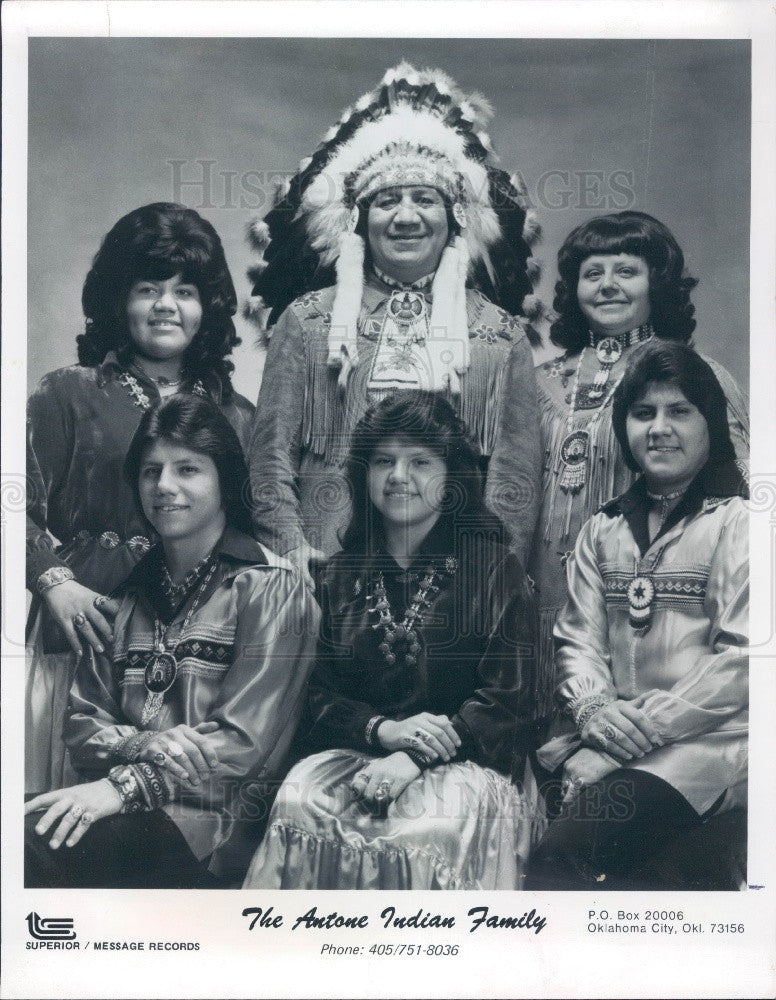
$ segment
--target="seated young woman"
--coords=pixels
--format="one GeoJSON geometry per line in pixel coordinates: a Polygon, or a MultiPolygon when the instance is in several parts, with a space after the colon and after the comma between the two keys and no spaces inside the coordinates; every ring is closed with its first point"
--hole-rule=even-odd
{"type": "Polygon", "coordinates": [[[354,431],[347,468],[354,513],[342,537],[342,550],[329,562],[322,585],[322,630],[309,693],[311,747],[322,751],[297,763],[279,791],[264,840],[249,869],[245,888],[423,889],[519,888],[526,856],[545,826],[530,779],[521,786],[528,754],[540,744],[545,721],[537,717],[536,619],[533,600],[522,566],[503,543],[503,526],[484,508],[478,452],[451,406],[439,395],[415,390],[391,395],[369,409],[354,431]]]}
{"type": "Polygon", "coordinates": [[[249,537],[251,520],[248,474],[238,437],[215,403],[183,393],[170,397],[144,415],[126,457],[125,472],[147,521],[159,540],[139,562],[120,589],[111,650],[101,655],[93,649],[79,662],[63,736],[83,783],[38,795],[26,804],[25,875],[27,886],[142,887],[209,886],[228,863],[232,839],[250,819],[248,807],[257,803],[258,790],[281,777],[290,742],[299,720],[317,635],[318,609],[296,570],[249,537]]]}
{"type": "Polygon", "coordinates": [[[628,491],[606,505],[584,525],[568,565],[569,598],[555,628],[559,700],[573,719],[577,731],[559,735],[539,751],[539,759],[557,780],[551,812],[559,810],[532,859],[525,886],[532,889],[579,889],[730,888],[726,865],[698,858],[693,867],[706,870],[706,883],[671,867],[671,852],[712,817],[746,804],[748,712],[748,546],[747,487],[736,465],[727,422],[725,396],[711,367],[685,344],[653,341],[636,351],[613,398],[613,425],[627,464],[642,474],[628,491]]]}

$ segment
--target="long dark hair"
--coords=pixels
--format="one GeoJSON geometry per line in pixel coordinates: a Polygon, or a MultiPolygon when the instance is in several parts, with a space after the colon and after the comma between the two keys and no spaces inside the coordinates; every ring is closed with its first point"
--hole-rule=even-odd
{"type": "Polygon", "coordinates": [[[711,367],[690,346],[674,341],[662,341],[654,339],[634,351],[613,397],[612,422],[614,431],[628,468],[641,472],[628,443],[626,424],[628,412],[643,394],[648,382],[673,383],[701,413],[706,421],[709,437],[709,457],[707,467],[732,462],[736,457],[730,437],[727,415],[727,402],[724,392],[711,367]]]}
{"type": "Polygon", "coordinates": [[[194,284],[198,289],[203,311],[201,327],[183,356],[183,375],[192,382],[199,378],[208,386],[216,377],[221,383],[222,398],[227,401],[233,392],[230,377],[235,367],[226,357],[239,342],[233,320],[237,305],[237,298],[220,239],[213,226],[193,210],[174,203],[158,202],[136,209],[120,219],[105,237],[85,281],[82,294],[82,304],[86,321],[85,332],[77,337],[79,364],[90,367],[101,363],[109,351],[116,351],[121,362],[127,364],[134,353],[126,316],[127,297],[132,284],[139,280],[166,280],[180,273],[185,282],[194,284]]]}
{"type": "Polygon", "coordinates": [[[346,475],[352,497],[352,516],[341,538],[343,551],[370,554],[381,543],[383,522],[368,495],[368,470],[371,457],[380,443],[392,438],[428,448],[444,460],[446,467],[446,480],[441,500],[439,524],[445,538],[452,541],[456,527],[482,528],[504,537],[504,530],[499,520],[485,508],[483,498],[483,477],[479,450],[450,404],[442,395],[426,391],[402,390],[388,396],[368,409],[353,432],[346,468],[346,475]]]}
{"type": "Polygon", "coordinates": [[[234,430],[217,405],[210,400],[193,394],[176,394],[163,400],[154,407],[145,412],[130,444],[124,465],[124,474],[133,491],[138,510],[142,512],[138,483],[143,457],[149,447],[159,440],[169,441],[210,457],[215,464],[218,474],[223,507],[228,524],[248,534],[252,533],[251,514],[251,496],[248,470],[239,440],[234,430]]]}
{"type": "Polygon", "coordinates": [[[588,322],[578,305],[577,290],[580,268],[584,260],[593,255],[628,254],[641,257],[647,262],[649,274],[650,321],[656,336],[666,339],[688,342],[696,325],[690,293],[698,282],[686,272],[683,253],[671,231],[660,221],[645,213],[634,211],[625,211],[594,218],[576,228],[569,234],[558,253],[558,273],[553,306],[558,315],[550,330],[551,342],[576,354],[589,340],[588,322]]]}

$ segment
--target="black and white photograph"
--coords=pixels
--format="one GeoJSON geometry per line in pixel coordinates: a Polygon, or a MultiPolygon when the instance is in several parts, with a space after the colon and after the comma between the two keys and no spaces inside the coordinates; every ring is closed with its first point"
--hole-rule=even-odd
{"type": "Polygon", "coordinates": [[[772,838],[776,527],[774,252],[774,21],[766,3],[677,3],[671,26],[647,3],[536,4],[290,3],[8,3],[4,36],[2,597],[3,610],[3,947],[9,996],[769,996],[775,986],[767,958],[776,924],[772,838]]]}

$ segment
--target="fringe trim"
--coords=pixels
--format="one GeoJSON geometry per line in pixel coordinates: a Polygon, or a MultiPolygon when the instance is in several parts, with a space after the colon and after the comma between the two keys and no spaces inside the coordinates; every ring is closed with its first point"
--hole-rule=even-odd
{"type": "Polygon", "coordinates": [[[506,366],[507,354],[500,345],[490,345],[475,339],[470,345],[473,362],[470,366],[464,382],[461,397],[460,416],[478,443],[483,455],[490,456],[494,450],[502,403],[502,392],[506,366]]]}
{"type": "MultiPolygon", "coordinates": [[[[301,446],[323,460],[326,466],[342,467],[346,461],[349,443],[353,430],[369,404],[381,398],[379,391],[370,393],[368,387],[371,368],[371,358],[350,372],[346,391],[341,393],[336,372],[328,367],[328,329],[325,336],[304,336],[305,360],[305,391],[301,446]]],[[[472,361],[462,383],[460,414],[486,456],[491,455],[494,449],[502,402],[502,388],[511,341],[505,339],[493,344],[470,336],[467,341],[472,361]]],[[[468,328],[473,329],[480,317],[484,300],[479,295],[467,295],[467,310],[468,328]]],[[[363,305],[358,320],[358,331],[364,330],[369,317],[363,305]]],[[[319,322],[324,329],[327,321],[321,316],[315,320],[303,319],[303,323],[319,322]]],[[[447,396],[452,403],[452,395],[448,390],[447,396]]],[[[361,343],[362,354],[367,345],[361,343]]]]}
{"type": "Polygon", "coordinates": [[[539,630],[538,643],[539,665],[539,682],[541,686],[537,693],[537,697],[540,704],[540,714],[550,714],[558,708],[555,699],[555,691],[557,687],[557,681],[554,657],[554,645],[553,632],[561,606],[539,610],[539,630]]]}
{"type": "MultiPolygon", "coordinates": [[[[577,537],[570,532],[574,514],[580,519],[580,526],[607,501],[625,490],[635,480],[635,474],[628,469],[622,458],[611,420],[611,402],[589,432],[590,436],[586,484],[578,494],[566,494],[560,489],[559,480],[562,469],[561,446],[567,434],[566,415],[549,396],[540,392],[540,424],[545,457],[544,472],[544,522],[541,540],[573,544],[577,537]],[[553,534],[558,504],[564,505],[561,534],[553,534]]],[[[575,414],[572,430],[588,429],[598,409],[575,414]]]]}

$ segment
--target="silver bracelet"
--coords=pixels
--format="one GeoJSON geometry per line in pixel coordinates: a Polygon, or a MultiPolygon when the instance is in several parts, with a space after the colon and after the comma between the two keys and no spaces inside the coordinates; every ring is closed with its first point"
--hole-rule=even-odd
{"type": "Polygon", "coordinates": [[[132,763],[136,762],[145,745],[149,742],[157,735],[155,731],[141,731],[132,734],[120,740],[111,747],[109,751],[109,755],[112,759],[121,763],[132,763]]]}
{"type": "Polygon", "coordinates": [[[387,721],[387,717],[383,715],[376,715],[369,719],[366,725],[364,734],[365,740],[368,746],[373,746],[376,744],[377,734],[376,730],[382,722],[387,721]]]}
{"type": "Polygon", "coordinates": [[[68,566],[52,566],[52,567],[40,574],[36,581],[36,589],[38,594],[42,595],[51,588],[60,584],[74,579],[74,574],[68,566]]]}
{"type": "Polygon", "coordinates": [[[580,734],[589,720],[599,711],[614,700],[611,696],[602,694],[592,696],[581,701],[574,707],[573,712],[574,721],[580,734]]]}
{"type": "Polygon", "coordinates": [[[109,771],[107,778],[117,791],[122,801],[121,813],[143,811],[142,794],[135,773],[129,765],[117,765],[109,771]]]}

